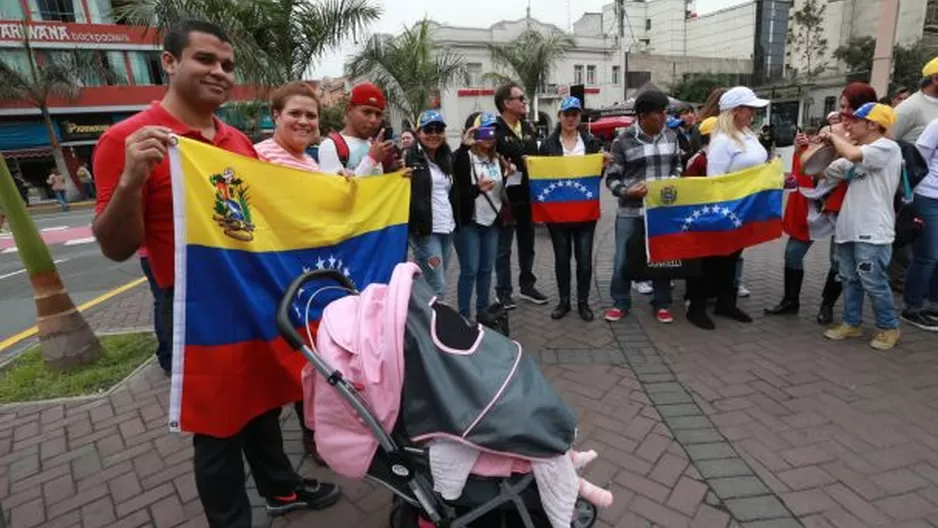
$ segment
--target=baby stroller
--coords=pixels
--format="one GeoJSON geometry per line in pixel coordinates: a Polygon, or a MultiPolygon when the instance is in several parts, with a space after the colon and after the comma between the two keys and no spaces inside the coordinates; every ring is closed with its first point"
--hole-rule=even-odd
{"type": "MultiPolygon", "coordinates": [[[[426,353],[427,348],[444,347],[453,339],[475,339],[473,350],[483,350],[486,339],[508,339],[494,332],[484,332],[435,299],[429,287],[421,277],[395,294],[396,277],[420,274],[414,264],[399,264],[389,285],[357,291],[347,277],[333,270],[312,270],[296,278],[282,297],[276,317],[278,329],[290,346],[304,354],[311,366],[304,373],[304,387],[315,378],[315,425],[319,453],[337,473],[347,476],[360,475],[389,489],[395,495],[389,524],[394,528],[450,527],[454,528],[509,527],[539,528],[551,526],[542,505],[535,477],[531,472],[503,477],[469,475],[459,497],[449,501],[435,491],[427,439],[433,438],[432,431],[449,426],[457,430],[464,417],[452,412],[454,406],[441,400],[458,400],[466,393],[448,389],[471,376],[470,370],[477,368],[466,355],[426,353]],[[390,341],[401,337],[401,361],[380,372],[382,384],[394,387],[406,377],[409,383],[401,383],[397,394],[377,396],[368,382],[370,373],[355,372],[356,368],[334,368],[321,354],[331,338],[350,346],[358,339],[373,344],[382,339],[390,341]],[[374,314],[377,303],[397,300],[404,312],[387,309],[388,328],[401,327],[401,335],[368,335],[370,325],[363,325],[354,317],[335,317],[344,301],[361,302],[360,314],[374,314]],[[316,343],[304,341],[289,314],[297,312],[296,297],[303,290],[316,292],[304,303],[307,312],[318,296],[335,298],[324,310],[316,343]],[[327,432],[329,424],[342,420],[342,427],[354,427],[356,419],[372,445],[327,432]],[[454,326],[456,338],[439,338],[434,328],[454,326]],[[337,290],[357,297],[335,299],[337,290]],[[334,405],[325,404],[329,396],[341,401],[334,405]],[[355,416],[340,415],[351,409],[355,416]]],[[[565,452],[573,438],[572,413],[551,399],[557,395],[537,393],[546,383],[531,360],[519,353],[511,373],[524,379],[505,381],[497,393],[530,411],[522,420],[505,414],[513,409],[493,399],[462,436],[466,441],[497,448],[525,436],[534,456],[565,452]],[[537,428],[537,415],[548,416],[548,426],[537,428]],[[565,431],[561,436],[547,434],[552,427],[565,431]],[[496,429],[509,429],[504,435],[496,429]]],[[[591,528],[598,516],[594,505],[578,497],[573,510],[572,528],[591,528]]],[[[465,409],[475,409],[473,402],[466,402],[465,409]]]]}

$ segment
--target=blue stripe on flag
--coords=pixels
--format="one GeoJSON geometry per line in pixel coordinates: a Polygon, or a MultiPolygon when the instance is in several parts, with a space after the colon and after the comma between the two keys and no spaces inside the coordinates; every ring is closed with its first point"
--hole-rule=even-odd
{"type": "Polygon", "coordinates": [[[647,221],[647,233],[649,237],[689,232],[731,231],[740,228],[744,223],[779,219],[782,215],[782,189],[772,189],[752,194],[741,199],[715,203],[668,207],[651,207],[646,209],[647,221]]]}
{"type": "Polygon", "coordinates": [[[532,200],[536,202],[560,202],[589,200],[599,198],[601,176],[591,176],[590,177],[574,178],[540,179],[530,179],[530,189],[532,200]]]}

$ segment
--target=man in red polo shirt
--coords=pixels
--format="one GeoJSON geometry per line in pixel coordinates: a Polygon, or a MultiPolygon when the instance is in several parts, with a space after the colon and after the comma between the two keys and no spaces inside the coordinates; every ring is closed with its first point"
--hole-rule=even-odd
{"type": "MultiPolygon", "coordinates": [[[[161,320],[164,336],[172,336],[172,299],[174,280],[174,236],[172,195],[167,152],[170,136],[174,134],[206,142],[238,154],[257,157],[248,137],[217,119],[213,113],[227,100],[234,83],[234,52],[229,38],[221,28],[202,21],[183,21],[170,28],[165,37],[162,65],[169,78],[169,88],[163,100],[108,130],[101,138],[94,153],[94,172],[98,191],[96,213],[93,229],[104,255],[113,260],[123,261],[133,256],[142,245],[147,247],[154,277],[163,294],[161,320]]],[[[280,408],[275,408],[249,421],[238,434],[227,438],[218,438],[196,432],[194,436],[194,461],[197,489],[210,526],[214,528],[250,527],[252,515],[244,484],[242,453],[247,460],[260,493],[266,499],[268,514],[276,515],[303,508],[323,508],[335,503],[341,494],[335,485],[301,478],[294,470],[283,450],[279,420],[280,408]]],[[[219,412],[224,412],[225,402],[219,402],[219,412]]]]}

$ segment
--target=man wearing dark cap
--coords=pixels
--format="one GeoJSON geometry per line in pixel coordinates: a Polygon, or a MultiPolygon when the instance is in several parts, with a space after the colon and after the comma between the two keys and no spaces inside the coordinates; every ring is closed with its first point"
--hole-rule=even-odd
{"type": "Polygon", "coordinates": [[[380,89],[371,83],[361,83],[352,88],[347,105],[345,123],[345,128],[339,133],[330,133],[319,146],[319,164],[322,172],[336,174],[353,174],[360,177],[383,174],[386,161],[391,157],[394,146],[392,141],[383,141],[384,112],[386,108],[386,98],[380,89]]]}
{"type": "MultiPolygon", "coordinates": [[[[665,126],[669,101],[666,95],[660,91],[650,90],[639,95],[635,100],[634,109],[637,118],[634,124],[624,130],[612,145],[614,163],[606,170],[605,179],[606,185],[619,202],[615,231],[615,250],[613,275],[610,288],[614,306],[605,312],[605,319],[611,322],[620,320],[631,309],[630,282],[626,275],[627,243],[634,232],[644,232],[643,199],[647,192],[646,181],[678,177],[682,172],[680,150],[676,133],[665,126]]],[[[672,323],[673,319],[670,313],[671,296],[670,281],[665,279],[653,281],[653,304],[657,320],[662,323],[672,323]]]]}

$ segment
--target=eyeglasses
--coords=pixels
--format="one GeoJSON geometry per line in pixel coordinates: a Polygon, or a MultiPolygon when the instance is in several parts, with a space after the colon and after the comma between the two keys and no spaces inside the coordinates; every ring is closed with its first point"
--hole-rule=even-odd
{"type": "Polygon", "coordinates": [[[526,102],[526,100],[527,100],[525,95],[519,95],[521,96],[517,96],[509,97],[508,101],[514,100],[518,100],[521,102],[526,102]]]}

